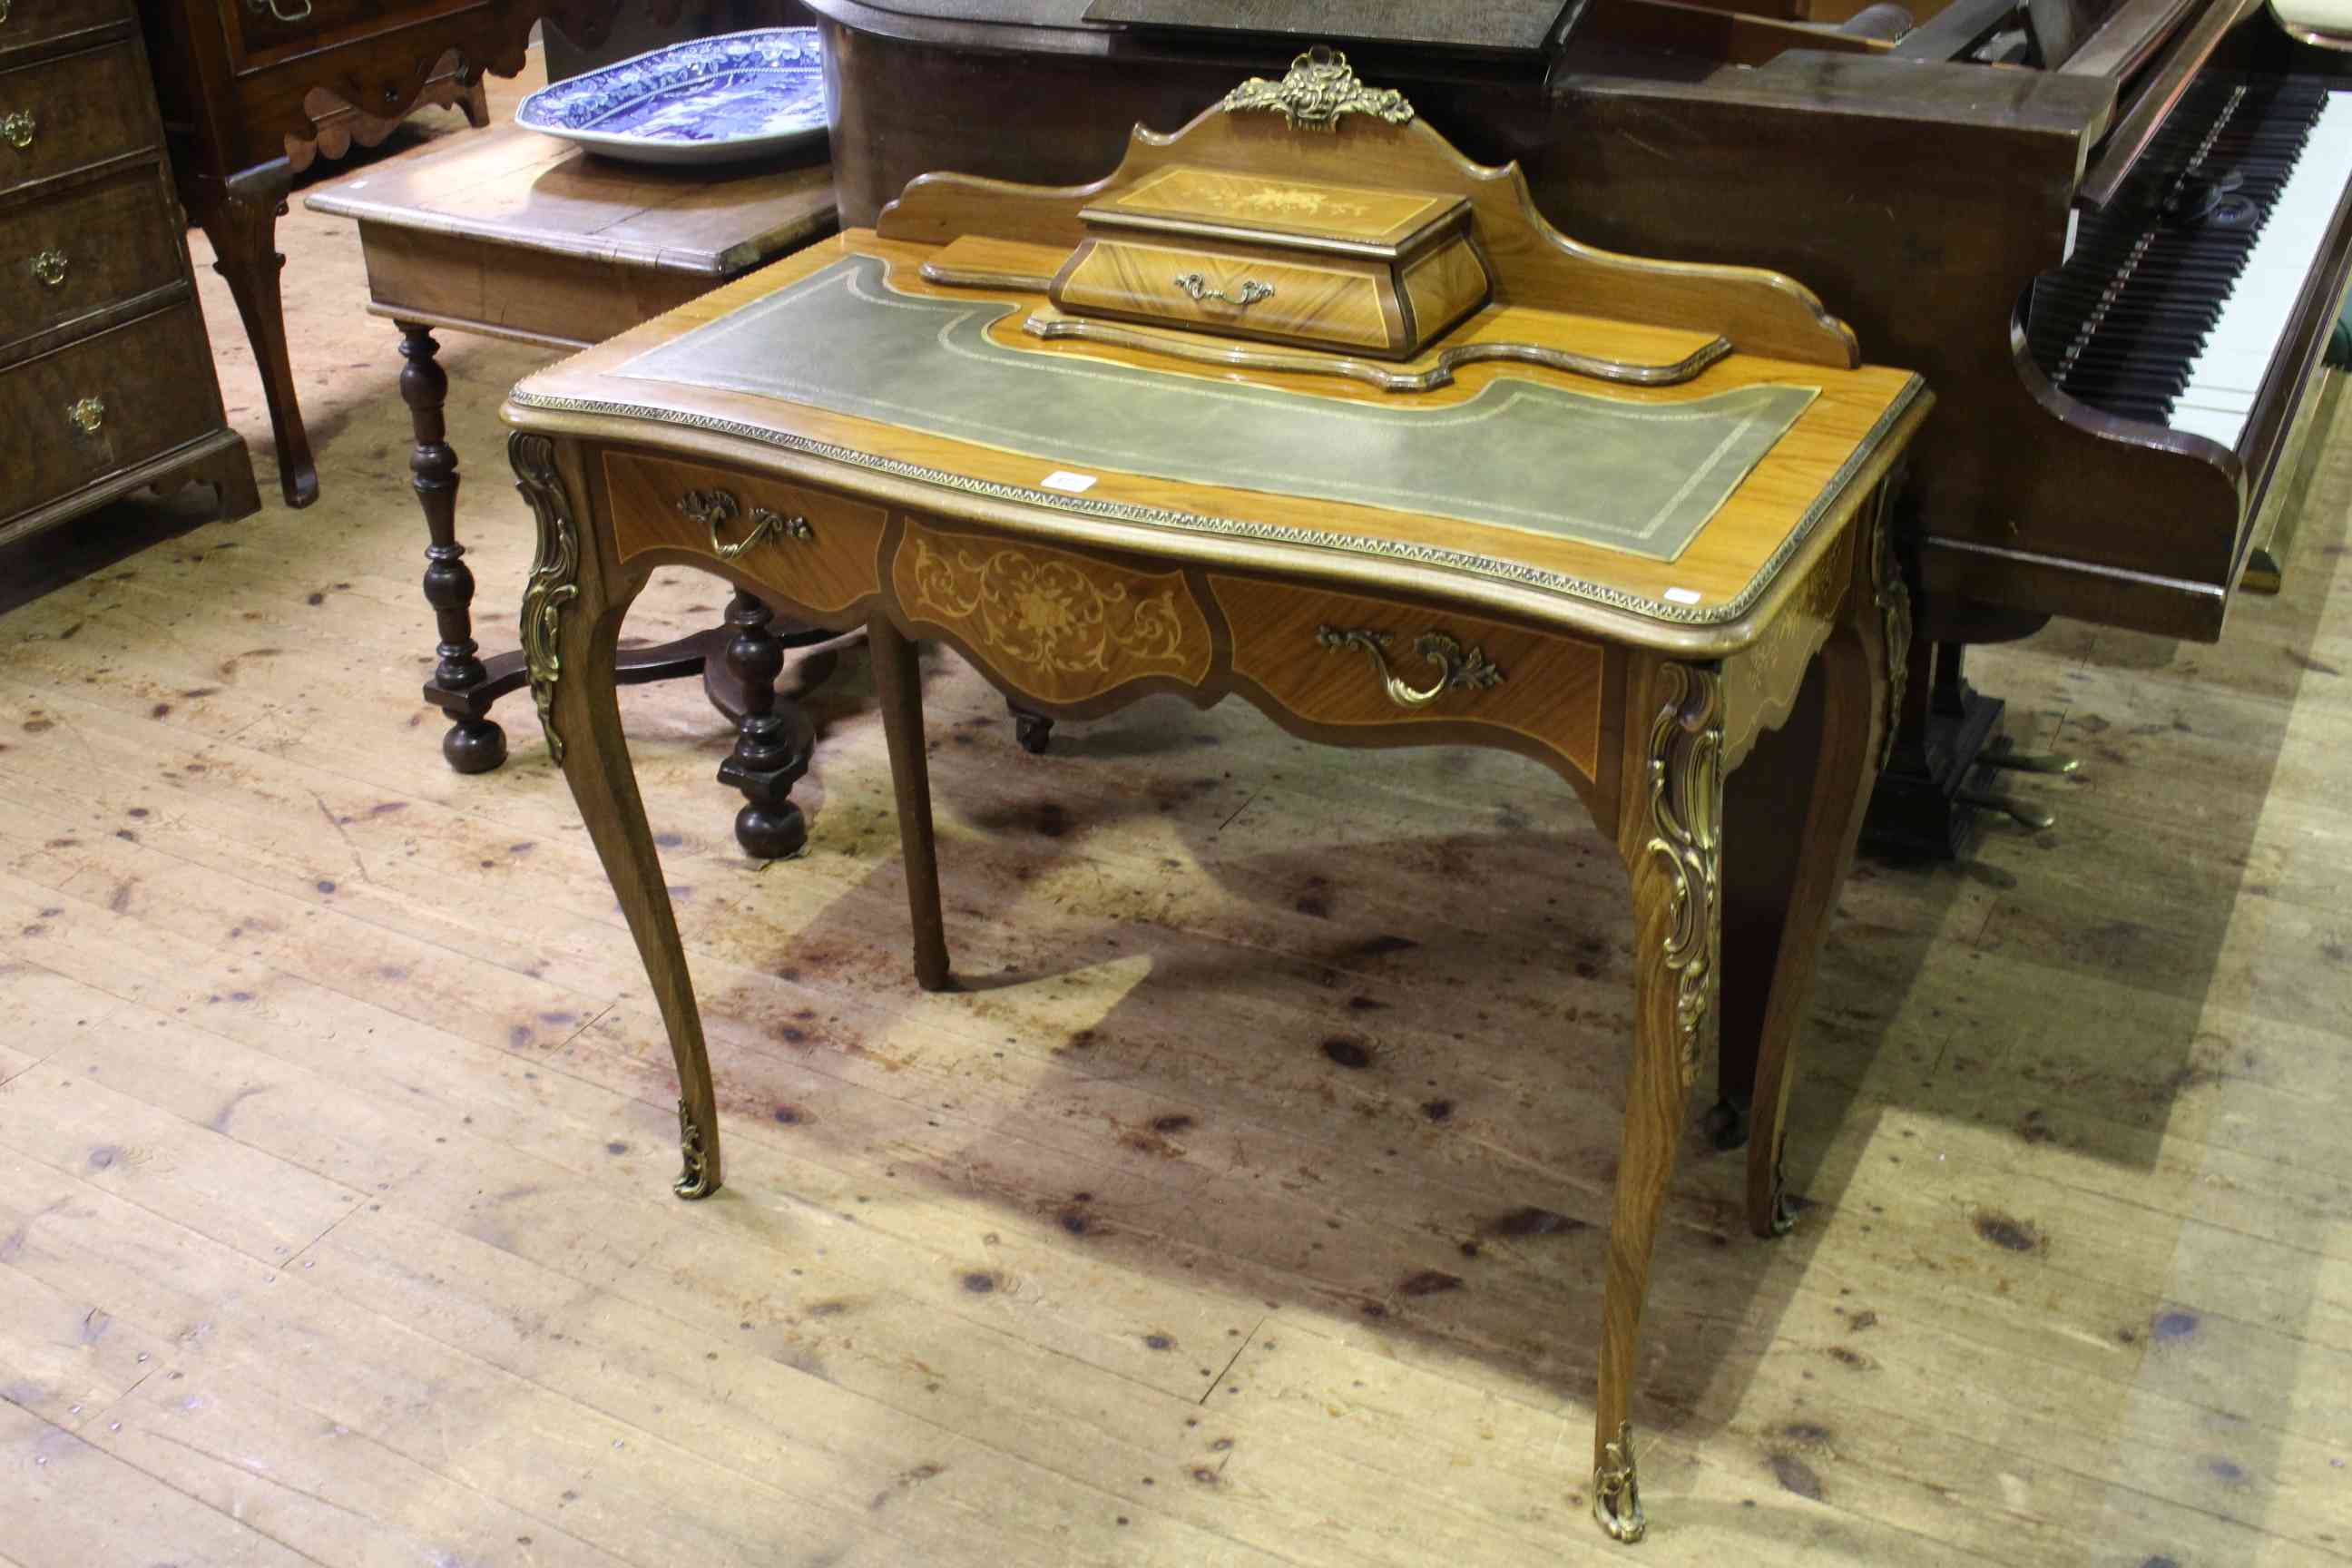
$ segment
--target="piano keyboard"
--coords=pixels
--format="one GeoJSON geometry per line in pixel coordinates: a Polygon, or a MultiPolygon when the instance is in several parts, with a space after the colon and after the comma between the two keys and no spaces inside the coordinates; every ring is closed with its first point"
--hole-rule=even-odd
{"type": "Polygon", "coordinates": [[[2140,161],[2151,201],[2118,202],[2082,220],[2074,254],[2063,268],[2036,280],[2029,307],[2028,339],[2035,362],[2058,387],[2091,407],[2202,436],[2234,449],[2352,173],[2352,94],[2305,78],[2200,79],[2172,113],[2140,161]]]}

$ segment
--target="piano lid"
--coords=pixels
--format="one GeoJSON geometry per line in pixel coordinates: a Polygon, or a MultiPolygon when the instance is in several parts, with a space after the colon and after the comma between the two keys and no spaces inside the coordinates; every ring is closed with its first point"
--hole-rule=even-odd
{"type": "Polygon", "coordinates": [[[1511,56],[1541,57],[1556,50],[1585,7],[1586,0],[1092,0],[1084,13],[1086,20],[1137,27],[1244,34],[1339,44],[1389,44],[1511,56]]]}

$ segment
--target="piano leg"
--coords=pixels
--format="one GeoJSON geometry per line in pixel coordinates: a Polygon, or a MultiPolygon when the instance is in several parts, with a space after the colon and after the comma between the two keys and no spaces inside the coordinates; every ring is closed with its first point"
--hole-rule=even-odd
{"type": "Polygon", "coordinates": [[[1873,795],[1862,843],[1867,853],[1892,859],[1965,859],[1977,840],[1979,812],[2000,812],[2028,830],[2040,831],[2055,825],[2050,814],[1992,787],[1989,774],[2000,771],[2071,774],[2077,764],[2070,758],[2011,752],[2000,730],[2005,703],[1974,689],[1961,672],[1965,643],[1913,640],[1895,752],[1873,795]]]}

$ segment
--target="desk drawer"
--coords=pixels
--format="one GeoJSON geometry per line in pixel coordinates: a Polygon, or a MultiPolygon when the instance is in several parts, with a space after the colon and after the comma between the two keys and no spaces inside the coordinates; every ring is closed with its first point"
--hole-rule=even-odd
{"type": "Polygon", "coordinates": [[[1600,752],[1605,651],[1601,645],[1547,632],[1371,596],[1309,589],[1261,579],[1213,575],[1209,583],[1233,632],[1232,671],[1309,723],[1343,730],[1430,725],[1429,744],[1446,742],[1444,730],[1465,725],[1500,727],[1537,742],[1591,779],[1600,752]]]}
{"type": "Polygon", "coordinates": [[[887,517],[882,508],[790,483],[749,476],[725,468],[614,451],[606,455],[604,468],[611,496],[615,549],[621,562],[653,549],[680,550],[730,563],[782,600],[817,613],[841,612],[880,589],[879,549],[887,517]]]}
{"type": "Polygon", "coordinates": [[[179,236],[155,167],[142,165],[100,184],[0,213],[0,343],[16,342],[103,308],[169,286],[182,276],[179,236]]]}
{"type": "Polygon", "coordinates": [[[0,0],[0,64],[5,64],[8,55],[36,44],[126,19],[130,0],[0,0]]]}
{"type": "Polygon", "coordinates": [[[120,155],[153,146],[156,129],[150,91],[128,42],[0,73],[0,193],[120,155]]]}
{"type": "MultiPolygon", "coordinates": [[[[388,5],[383,0],[212,0],[220,7],[235,65],[240,69],[266,65],[292,53],[349,45],[478,5],[480,0],[401,0],[388,5]]],[[[369,112],[381,112],[383,105],[356,105],[369,112]]],[[[438,53],[435,48],[419,58],[438,53]]]]}
{"type": "Polygon", "coordinates": [[[0,430],[6,431],[12,460],[0,465],[0,518],[9,517],[202,436],[219,426],[208,342],[193,300],[95,335],[0,373],[0,430]]]}
{"type": "Polygon", "coordinates": [[[1124,239],[1086,240],[1053,283],[1051,298],[1068,311],[1389,355],[1409,337],[1379,263],[1281,259],[1124,239]]]}

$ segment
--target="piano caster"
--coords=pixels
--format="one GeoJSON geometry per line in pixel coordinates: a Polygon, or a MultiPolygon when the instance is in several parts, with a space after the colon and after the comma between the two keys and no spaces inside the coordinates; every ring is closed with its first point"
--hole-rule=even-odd
{"type": "Polygon", "coordinates": [[[2269,549],[2257,547],[2251,551],[2241,576],[2241,586],[2247,591],[2266,595],[2277,595],[2283,589],[2283,565],[2269,549]]]}
{"type": "Polygon", "coordinates": [[[1954,799],[1958,803],[1973,809],[2004,815],[2021,826],[2032,832],[2046,831],[2055,826],[2056,819],[2053,815],[2038,807],[2005,795],[1970,788],[1964,788],[1956,793],[1954,799]]]}

